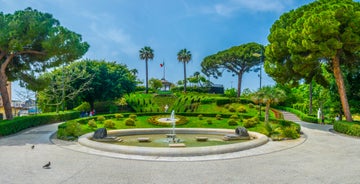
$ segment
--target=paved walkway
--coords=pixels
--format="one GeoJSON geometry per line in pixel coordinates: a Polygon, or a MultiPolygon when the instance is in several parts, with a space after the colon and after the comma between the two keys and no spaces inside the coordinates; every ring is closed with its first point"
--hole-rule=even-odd
{"type": "Polygon", "coordinates": [[[43,126],[27,130],[15,135],[0,139],[0,184],[10,184],[14,183],[25,184],[49,184],[116,183],[136,184],[141,183],[172,183],[200,184],[221,183],[314,183],[360,183],[360,139],[329,132],[332,126],[326,125],[311,124],[301,121],[290,113],[284,113],[286,119],[293,120],[301,125],[306,138],[296,142],[288,142],[288,144],[274,142],[270,142],[263,147],[247,150],[235,157],[217,160],[167,161],[151,161],[139,159],[135,160],[108,155],[99,152],[95,154],[89,154],[89,150],[83,149],[75,143],[61,143],[53,144],[49,139],[50,135],[57,129],[57,124],[43,126]],[[43,169],[42,166],[51,160],[51,169],[43,169]],[[34,149],[30,149],[32,145],[36,145],[34,149]]]}

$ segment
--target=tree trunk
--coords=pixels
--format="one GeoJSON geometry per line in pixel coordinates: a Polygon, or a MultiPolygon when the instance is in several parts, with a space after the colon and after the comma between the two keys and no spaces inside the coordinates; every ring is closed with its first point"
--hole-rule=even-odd
{"type": "Polygon", "coordinates": [[[186,93],[187,82],[186,79],[186,62],[182,62],[184,63],[184,92],[186,93]]]}
{"type": "Polygon", "coordinates": [[[6,74],[1,71],[0,82],[0,91],[2,100],[5,113],[5,116],[7,120],[13,119],[11,104],[10,98],[9,95],[7,88],[7,78],[6,74]]]}
{"type": "Polygon", "coordinates": [[[242,77],[243,73],[239,72],[241,73],[238,73],[238,82],[237,95],[238,99],[241,95],[241,91],[242,77]]]}
{"type": "Polygon", "coordinates": [[[346,118],[346,121],[353,122],[349,106],[347,97],[346,92],[344,81],[340,66],[340,61],[339,56],[335,56],[333,59],[333,69],[334,75],[338,89],[338,91],[340,98],[344,114],[346,118]]]}
{"type": "Polygon", "coordinates": [[[309,84],[309,113],[311,116],[313,109],[313,83],[311,79],[311,82],[309,84]]]}
{"type": "Polygon", "coordinates": [[[269,100],[267,103],[266,101],[265,115],[265,122],[268,122],[269,120],[269,114],[270,106],[271,102],[269,100]]]}
{"type": "Polygon", "coordinates": [[[146,67],[146,89],[145,93],[148,94],[148,59],[145,59],[146,67]]]}

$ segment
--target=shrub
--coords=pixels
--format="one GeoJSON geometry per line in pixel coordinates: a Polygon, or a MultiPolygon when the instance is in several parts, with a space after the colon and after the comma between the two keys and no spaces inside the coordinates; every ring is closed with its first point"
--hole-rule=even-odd
{"type": "Polygon", "coordinates": [[[208,125],[212,125],[212,120],[208,119],[207,122],[208,125]]]}
{"type": "Polygon", "coordinates": [[[216,117],[217,120],[221,120],[222,118],[221,119],[221,114],[217,114],[216,117]]]}
{"type": "Polygon", "coordinates": [[[245,107],[243,106],[239,106],[237,109],[238,112],[241,113],[246,113],[247,112],[245,107]]]}
{"type": "Polygon", "coordinates": [[[228,104],[232,101],[228,98],[220,98],[216,99],[216,105],[219,106],[227,104],[228,104]]]}
{"type": "Polygon", "coordinates": [[[198,115],[199,120],[203,120],[203,115],[201,114],[198,115]]]}
{"type": "Polygon", "coordinates": [[[285,127],[283,130],[283,136],[289,138],[296,139],[300,137],[300,135],[297,131],[295,127],[285,127]]]}
{"type": "Polygon", "coordinates": [[[236,112],[235,108],[232,106],[230,106],[229,109],[230,112],[236,112]]]}
{"type": "Polygon", "coordinates": [[[225,104],[224,107],[225,109],[229,109],[230,105],[229,104],[225,104]]]}
{"type": "Polygon", "coordinates": [[[125,125],[128,126],[135,126],[135,120],[131,118],[127,118],[125,121],[125,125]]]}
{"type": "Polygon", "coordinates": [[[92,119],[88,121],[88,126],[91,128],[97,128],[97,125],[94,119],[92,119]]]}
{"type": "Polygon", "coordinates": [[[353,136],[360,136],[360,125],[357,123],[352,122],[336,121],[334,123],[334,130],[338,132],[353,136]]]}
{"type": "Polygon", "coordinates": [[[123,114],[115,114],[115,118],[118,120],[124,117],[123,114]]]}
{"type": "Polygon", "coordinates": [[[135,114],[131,114],[130,113],[129,118],[134,120],[135,122],[137,119],[137,115],[135,114]]]}
{"type": "Polygon", "coordinates": [[[230,126],[234,126],[238,125],[237,121],[234,119],[229,119],[228,122],[229,127],[230,126]]]}
{"type": "Polygon", "coordinates": [[[253,103],[249,103],[248,106],[249,108],[253,109],[255,107],[253,103]]]}
{"type": "Polygon", "coordinates": [[[58,132],[57,137],[63,139],[68,140],[72,140],[78,138],[82,133],[81,125],[75,121],[68,121],[66,124],[65,128],[59,129],[58,132]]]}
{"type": "Polygon", "coordinates": [[[260,120],[256,117],[252,117],[254,118],[245,119],[243,122],[245,128],[250,128],[255,126],[259,121],[260,120]]]}
{"type": "Polygon", "coordinates": [[[101,123],[107,119],[103,116],[98,116],[97,118],[97,122],[98,121],[101,123]]]}
{"type": "Polygon", "coordinates": [[[235,120],[239,118],[238,115],[234,114],[230,116],[230,119],[235,119],[235,120]]]}
{"type": "Polygon", "coordinates": [[[111,120],[105,120],[104,125],[105,129],[106,128],[114,129],[115,127],[115,123],[111,120]]]}

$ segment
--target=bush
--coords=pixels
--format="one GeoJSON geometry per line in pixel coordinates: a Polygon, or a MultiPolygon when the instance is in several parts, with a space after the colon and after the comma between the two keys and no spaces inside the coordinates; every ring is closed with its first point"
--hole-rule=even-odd
{"type": "Polygon", "coordinates": [[[97,122],[98,121],[101,123],[107,119],[103,116],[98,116],[97,118],[97,122]]]}
{"type": "Polygon", "coordinates": [[[239,106],[237,109],[238,112],[241,113],[246,113],[247,112],[245,107],[243,106],[239,106]]]}
{"type": "Polygon", "coordinates": [[[128,126],[135,126],[135,120],[131,118],[127,118],[125,121],[125,125],[128,126]]]}
{"type": "Polygon", "coordinates": [[[203,115],[201,114],[198,115],[199,120],[203,120],[203,115]]]}
{"type": "Polygon", "coordinates": [[[97,125],[94,119],[92,119],[88,121],[88,126],[91,128],[97,128],[97,125]]]}
{"type": "Polygon", "coordinates": [[[238,125],[237,121],[234,119],[229,119],[228,122],[229,127],[230,126],[234,126],[238,125]]]}
{"type": "Polygon", "coordinates": [[[335,121],[334,126],[334,130],[338,132],[353,136],[360,136],[360,124],[352,122],[339,121],[335,121]]]}
{"type": "Polygon", "coordinates": [[[260,120],[256,117],[252,117],[254,118],[251,118],[243,120],[243,124],[245,128],[250,128],[255,126],[259,121],[260,120]]]}
{"type": "Polygon", "coordinates": [[[207,122],[208,125],[212,125],[212,123],[213,125],[212,120],[208,119],[207,122]]]}
{"type": "Polygon", "coordinates": [[[221,119],[221,114],[217,114],[216,117],[217,120],[221,120],[222,118],[221,119]]]}
{"type": "Polygon", "coordinates": [[[55,123],[68,120],[75,119],[80,117],[80,112],[76,111],[65,111],[67,112],[55,113],[46,113],[35,115],[29,116],[15,117],[14,119],[10,120],[4,120],[0,121],[0,136],[4,136],[16,133],[22,130],[32,127],[34,127],[42,125],[55,123]]]}
{"type": "Polygon", "coordinates": [[[65,128],[61,129],[58,130],[58,135],[57,133],[58,138],[64,139],[67,140],[73,140],[79,137],[82,133],[81,125],[75,121],[68,121],[65,128]]]}
{"type": "Polygon", "coordinates": [[[135,114],[131,114],[130,113],[129,118],[134,120],[135,122],[137,119],[137,115],[135,114]]]}
{"type": "Polygon", "coordinates": [[[115,118],[118,120],[124,117],[123,114],[115,114],[115,118]]]}
{"type": "Polygon", "coordinates": [[[295,127],[285,127],[283,130],[283,136],[289,138],[296,139],[300,137],[299,131],[298,133],[297,130],[295,127]]]}
{"type": "Polygon", "coordinates": [[[253,103],[249,103],[248,106],[249,108],[253,109],[255,107],[253,103]]]}
{"type": "Polygon", "coordinates": [[[217,99],[216,100],[216,105],[219,106],[231,103],[231,100],[228,98],[219,98],[217,99]]]}
{"type": "Polygon", "coordinates": [[[234,114],[230,116],[230,120],[231,119],[237,120],[239,118],[238,115],[234,114]]]}
{"type": "Polygon", "coordinates": [[[105,129],[106,128],[114,129],[115,127],[115,123],[111,120],[105,120],[104,125],[105,129]]]}
{"type": "Polygon", "coordinates": [[[231,106],[230,108],[229,106],[229,111],[232,112],[236,112],[235,108],[231,106]]]}

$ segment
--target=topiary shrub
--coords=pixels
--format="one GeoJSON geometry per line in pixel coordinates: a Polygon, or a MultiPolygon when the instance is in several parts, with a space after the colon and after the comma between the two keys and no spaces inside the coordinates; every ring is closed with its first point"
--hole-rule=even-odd
{"type": "Polygon", "coordinates": [[[115,123],[111,120],[105,120],[104,125],[105,129],[106,128],[114,129],[115,127],[115,123]]]}
{"type": "Polygon", "coordinates": [[[98,116],[97,118],[97,122],[98,120],[100,123],[104,123],[102,122],[105,121],[107,119],[103,116],[98,116]]]}
{"type": "Polygon", "coordinates": [[[217,114],[216,117],[217,120],[221,120],[222,118],[221,119],[221,114],[217,114]]]}
{"type": "Polygon", "coordinates": [[[253,103],[249,103],[248,106],[249,108],[253,109],[255,107],[253,103]]]}
{"type": "Polygon", "coordinates": [[[134,120],[135,122],[137,119],[137,115],[135,114],[130,114],[129,117],[130,118],[134,120]]]}
{"type": "Polygon", "coordinates": [[[198,117],[199,120],[203,120],[203,115],[201,114],[199,114],[198,117]]]}
{"type": "Polygon", "coordinates": [[[228,122],[229,127],[230,126],[234,126],[238,125],[237,121],[234,119],[229,119],[228,122]]]}
{"type": "Polygon", "coordinates": [[[245,107],[243,106],[239,106],[237,109],[238,112],[241,113],[246,113],[247,112],[245,107]]]}
{"type": "Polygon", "coordinates": [[[135,126],[135,120],[131,118],[127,118],[125,121],[125,125],[128,126],[135,126]]]}
{"type": "Polygon", "coordinates": [[[123,114],[115,114],[115,118],[118,120],[119,120],[124,117],[123,114]]]}
{"type": "Polygon", "coordinates": [[[230,120],[231,119],[237,120],[239,118],[238,115],[234,114],[230,116],[230,120]]]}
{"type": "Polygon", "coordinates": [[[230,106],[228,110],[231,112],[236,112],[235,108],[232,106],[230,106]]]}
{"type": "Polygon", "coordinates": [[[224,107],[225,109],[229,109],[230,105],[231,104],[225,104],[224,107]]]}
{"type": "Polygon", "coordinates": [[[98,127],[97,126],[97,125],[94,119],[90,119],[92,120],[89,120],[87,124],[88,124],[89,127],[93,129],[98,127]]]}
{"type": "Polygon", "coordinates": [[[65,126],[65,128],[59,128],[58,131],[57,136],[59,139],[70,140],[74,140],[79,137],[82,133],[81,125],[75,121],[68,121],[65,126]]]}
{"type": "Polygon", "coordinates": [[[245,128],[250,128],[255,126],[259,121],[260,120],[256,117],[252,117],[254,118],[251,118],[243,120],[243,124],[245,128]]]}
{"type": "Polygon", "coordinates": [[[207,122],[208,125],[212,125],[212,123],[213,125],[212,120],[208,119],[207,122]]]}

